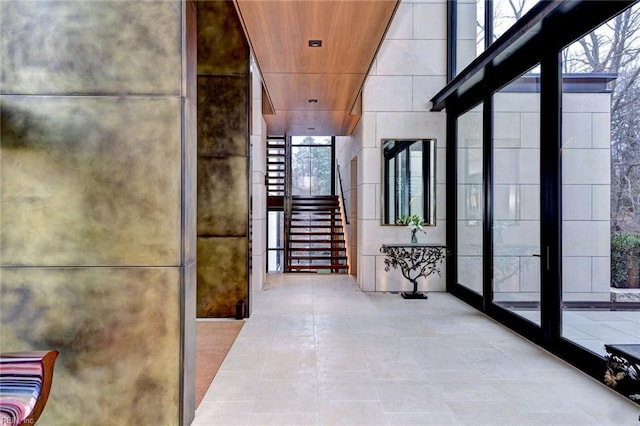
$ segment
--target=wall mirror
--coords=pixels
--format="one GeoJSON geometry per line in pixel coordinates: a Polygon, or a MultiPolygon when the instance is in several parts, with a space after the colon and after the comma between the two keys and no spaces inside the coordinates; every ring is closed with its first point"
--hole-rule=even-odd
{"type": "Polygon", "coordinates": [[[435,225],[435,171],[436,139],[382,139],[383,165],[382,223],[388,225],[397,225],[399,220],[402,216],[415,214],[423,218],[426,225],[435,225]]]}

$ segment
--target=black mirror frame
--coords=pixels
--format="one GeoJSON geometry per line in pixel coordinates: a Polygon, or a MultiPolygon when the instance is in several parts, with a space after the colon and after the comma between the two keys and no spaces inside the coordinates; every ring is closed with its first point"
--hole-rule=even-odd
{"type": "MultiPolygon", "coordinates": [[[[437,142],[435,138],[421,138],[409,139],[389,138],[381,140],[381,167],[382,177],[381,212],[381,224],[387,226],[403,226],[403,225],[391,222],[389,213],[390,209],[387,203],[389,198],[388,193],[388,180],[389,168],[388,155],[385,155],[385,145],[391,142],[400,142],[405,147],[400,150],[408,148],[412,144],[420,141],[423,145],[422,155],[423,195],[422,197],[425,226],[436,226],[436,220],[436,144],[437,142]]],[[[393,157],[398,153],[396,152],[393,157]]]]}

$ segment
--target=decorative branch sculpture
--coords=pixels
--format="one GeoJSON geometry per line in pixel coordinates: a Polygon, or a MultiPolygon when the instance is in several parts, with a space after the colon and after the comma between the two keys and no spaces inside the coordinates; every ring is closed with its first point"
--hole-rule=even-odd
{"type": "Polygon", "coordinates": [[[446,247],[441,245],[419,244],[404,245],[394,244],[382,245],[380,251],[388,257],[384,259],[385,267],[385,271],[399,268],[403,276],[413,284],[413,289],[412,293],[404,292],[401,295],[405,298],[427,298],[426,295],[417,291],[417,280],[421,277],[427,277],[434,273],[440,274],[440,265],[447,253],[446,247]]]}

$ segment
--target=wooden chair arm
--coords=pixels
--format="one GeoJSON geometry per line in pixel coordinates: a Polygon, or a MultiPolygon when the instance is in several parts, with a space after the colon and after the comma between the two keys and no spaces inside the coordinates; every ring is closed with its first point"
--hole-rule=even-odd
{"type": "MultiPolygon", "coordinates": [[[[6,377],[10,378],[20,376],[15,370],[19,370],[19,366],[37,363],[40,365],[40,390],[36,398],[34,406],[24,419],[18,419],[17,425],[32,425],[36,423],[45,407],[50,393],[54,371],[55,362],[59,352],[55,350],[41,351],[11,352],[0,354],[0,381],[6,377]]],[[[24,376],[33,377],[33,371],[30,372],[24,376]]]]}

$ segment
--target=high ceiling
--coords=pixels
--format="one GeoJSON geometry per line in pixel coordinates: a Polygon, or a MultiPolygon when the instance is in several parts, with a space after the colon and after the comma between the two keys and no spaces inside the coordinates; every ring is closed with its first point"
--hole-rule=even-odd
{"type": "Polygon", "coordinates": [[[236,7],[263,78],[264,88],[263,112],[268,128],[268,133],[272,135],[349,135],[359,120],[360,114],[360,91],[400,0],[234,0],[236,7]],[[321,47],[311,47],[314,41],[321,41],[321,47]]]}

